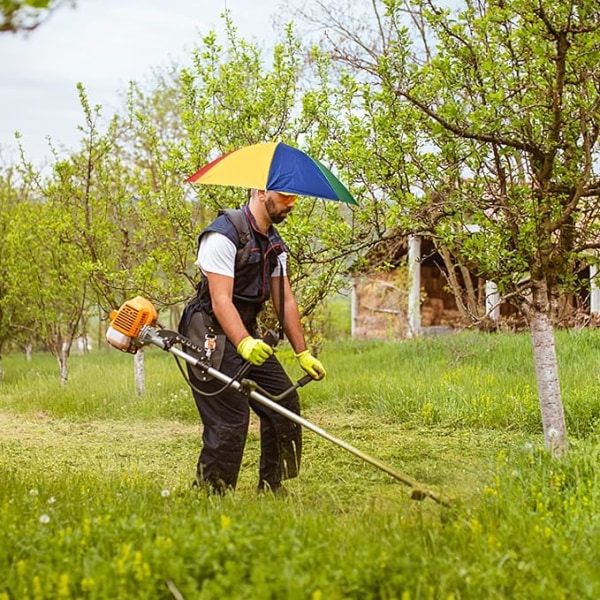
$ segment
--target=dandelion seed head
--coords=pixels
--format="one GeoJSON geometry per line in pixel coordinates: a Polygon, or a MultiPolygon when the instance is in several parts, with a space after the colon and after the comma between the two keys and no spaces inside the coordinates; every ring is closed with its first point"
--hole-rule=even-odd
{"type": "Polygon", "coordinates": [[[53,496],[51,497],[47,500],[48,505],[49,504],[52,504],[56,502],[56,498],[53,496]]]}
{"type": "Polygon", "coordinates": [[[39,522],[43,524],[46,524],[50,522],[50,516],[46,514],[42,514],[39,518],[39,522]]]}
{"type": "Polygon", "coordinates": [[[170,490],[166,489],[165,489],[161,491],[161,495],[163,498],[167,498],[170,497],[170,490]]]}
{"type": "Polygon", "coordinates": [[[36,497],[39,495],[39,491],[36,489],[34,488],[29,490],[29,495],[32,497],[36,497]]]}

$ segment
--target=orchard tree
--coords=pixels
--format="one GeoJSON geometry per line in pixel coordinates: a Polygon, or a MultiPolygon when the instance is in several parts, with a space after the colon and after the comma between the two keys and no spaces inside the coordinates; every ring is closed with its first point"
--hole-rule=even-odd
{"type": "MultiPolygon", "coordinates": [[[[257,45],[240,38],[232,22],[226,17],[226,44],[221,43],[213,31],[192,52],[191,64],[165,74],[150,92],[135,88],[130,107],[133,130],[131,164],[135,165],[139,187],[139,208],[145,212],[149,238],[162,238],[163,264],[171,263],[170,271],[187,284],[187,297],[198,277],[194,262],[198,234],[214,217],[220,208],[237,207],[247,203],[249,191],[219,186],[194,186],[184,183],[186,178],[217,156],[243,146],[266,141],[283,141],[318,153],[320,147],[311,144],[313,132],[304,111],[305,89],[308,73],[300,47],[291,27],[286,28],[282,41],[276,44],[269,58],[257,45]]],[[[316,310],[320,300],[341,284],[340,271],[347,263],[347,257],[365,240],[354,230],[353,213],[336,203],[301,197],[294,212],[280,228],[290,248],[291,279],[299,297],[304,317],[316,310]]]]}
{"type": "MultiPolygon", "coordinates": [[[[19,202],[23,200],[23,191],[17,183],[14,167],[5,167],[0,172],[0,358],[21,336],[21,329],[15,321],[14,308],[9,302],[8,271],[10,260],[10,252],[7,240],[8,240],[19,202]]],[[[0,362],[0,381],[2,378],[2,366],[0,362]]]]}
{"type": "Polygon", "coordinates": [[[0,354],[21,346],[27,349],[28,354],[40,337],[37,327],[36,313],[29,301],[29,293],[35,286],[23,285],[22,269],[26,268],[21,264],[31,260],[36,251],[35,244],[29,244],[22,236],[21,225],[31,218],[35,222],[37,199],[31,187],[23,179],[17,167],[5,166],[0,173],[0,354]]]}
{"type": "MultiPolygon", "coordinates": [[[[79,95],[84,118],[80,151],[63,160],[56,160],[53,169],[53,182],[58,193],[51,194],[54,200],[71,219],[73,226],[67,234],[69,244],[77,250],[81,258],[81,267],[94,299],[103,310],[105,321],[110,311],[135,296],[142,295],[154,301],[159,307],[169,302],[169,291],[177,286],[177,272],[165,259],[164,245],[170,233],[163,225],[160,215],[155,212],[143,210],[144,182],[139,176],[140,165],[132,161],[127,147],[132,136],[130,120],[113,116],[103,130],[101,106],[91,106],[83,85],[79,84],[79,95]]],[[[144,390],[143,352],[138,352],[135,362],[135,385],[140,395],[144,390]]],[[[172,185],[163,185],[165,192],[176,188],[172,185]]]]}
{"type": "Polygon", "coordinates": [[[69,240],[73,224],[69,215],[64,213],[53,201],[51,189],[42,202],[38,199],[19,203],[6,239],[5,300],[15,316],[15,326],[30,331],[32,337],[40,341],[57,360],[61,385],[65,386],[68,379],[68,360],[73,340],[79,333],[86,305],[88,285],[82,266],[81,256],[69,240]]]}
{"type": "Polygon", "coordinates": [[[83,84],[78,84],[79,97],[83,115],[83,123],[80,127],[82,134],[80,150],[64,160],[54,162],[54,177],[61,191],[58,201],[65,212],[71,215],[74,223],[70,241],[80,251],[92,290],[97,301],[107,314],[131,296],[141,293],[150,294],[153,285],[154,271],[148,264],[149,260],[144,235],[145,223],[139,220],[137,206],[138,185],[133,175],[133,166],[128,163],[123,147],[127,139],[129,126],[116,116],[111,117],[106,127],[102,127],[102,106],[91,106],[83,84]]]}
{"type": "Polygon", "coordinates": [[[181,273],[165,258],[164,246],[168,243],[173,228],[165,225],[162,213],[170,209],[168,202],[157,201],[158,210],[154,211],[144,209],[146,186],[161,190],[166,197],[170,191],[178,189],[174,182],[161,180],[164,174],[157,162],[149,166],[134,150],[145,143],[139,128],[135,130],[130,119],[114,115],[105,127],[102,126],[102,106],[91,106],[83,85],[78,84],[79,94],[84,119],[81,128],[82,134],[80,151],[63,160],[56,160],[52,175],[61,192],[56,200],[71,217],[74,224],[70,241],[80,251],[91,287],[97,300],[106,313],[134,295],[143,294],[155,302],[168,304],[174,295],[169,291],[181,273]]]}
{"type": "Polygon", "coordinates": [[[61,384],[66,385],[68,378],[68,361],[73,340],[84,331],[90,308],[99,302],[108,312],[122,301],[136,286],[131,284],[132,255],[129,240],[135,238],[138,224],[132,223],[130,196],[125,189],[115,149],[115,140],[118,136],[114,119],[102,135],[97,124],[101,107],[90,107],[82,85],[78,89],[86,123],[82,127],[82,150],[66,158],[59,158],[56,152],[49,174],[42,174],[21,154],[20,176],[26,189],[30,190],[28,202],[21,202],[8,239],[11,260],[8,269],[8,301],[44,346],[57,358],[61,384]]]}
{"type": "MultiPolygon", "coordinates": [[[[476,275],[496,282],[505,299],[517,304],[530,326],[543,427],[547,448],[556,456],[567,451],[567,434],[559,381],[553,329],[561,295],[574,289],[575,273],[585,265],[596,264],[600,244],[598,219],[600,186],[598,135],[600,124],[600,15],[596,0],[576,0],[558,3],[547,0],[468,0],[457,10],[441,9],[438,2],[386,0],[372,3],[380,27],[370,31],[377,44],[365,43],[365,36],[336,13],[320,20],[330,28],[328,55],[353,73],[344,90],[358,108],[359,124],[353,131],[349,122],[343,141],[357,158],[356,169],[365,168],[363,147],[377,159],[380,186],[395,185],[397,207],[389,213],[405,232],[427,232],[440,241],[476,275]]],[[[318,3],[323,11],[331,11],[332,6],[318,3]]]]}
{"type": "Polygon", "coordinates": [[[178,87],[177,70],[173,67],[166,71],[158,73],[153,88],[144,91],[137,83],[130,86],[127,115],[124,120],[128,125],[125,138],[120,146],[121,159],[129,173],[129,184],[134,193],[135,201],[133,208],[140,228],[136,243],[138,252],[145,257],[146,269],[154,272],[153,284],[146,292],[158,306],[173,308],[189,296],[194,276],[189,249],[194,245],[199,221],[203,221],[202,210],[198,203],[189,201],[186,194],[187,186],[184,182],[184,175],[178,170],[179,160],[172,155],[178,155],[184,134],[181,113],[181,93],[178,87]]]}

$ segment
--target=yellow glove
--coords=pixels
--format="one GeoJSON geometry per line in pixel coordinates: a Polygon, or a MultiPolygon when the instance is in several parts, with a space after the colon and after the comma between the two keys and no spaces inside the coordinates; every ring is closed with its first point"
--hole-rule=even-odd
{"type": "Polygon", "coordinates": [[[274,352],[273,348],[263,341],[263,340],[247,336],[238,344],[237,351],[244,359],[257,366],[262,365],[274,352]]]}
{"type": "Polygon", "coordinates": [[[304,351],[295,355],[298,360],[302,369],[315,380],[319,380],[325,378],[326,372],[321,362],[311,354],[309,350],[304,351]]]}

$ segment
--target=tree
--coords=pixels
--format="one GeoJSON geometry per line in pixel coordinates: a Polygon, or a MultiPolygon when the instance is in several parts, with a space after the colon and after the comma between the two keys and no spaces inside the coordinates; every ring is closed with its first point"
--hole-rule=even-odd
{"type": "Polygon", "coordinates": [[[83,270],[81,256],[69,242],[69,235],[73,225],[69,215],[64,213],[54,201],[59,189],[50,185],[44,192],[44,202],[33,200],[19,203],[5,241],[6,246],[5,259],[6,292],[3,300],[12,310],[13,317],[12,328],[29,330],[32,338],[40,340],[57,360],[61,384],[65,387],[68,377],[68,359],[73,339],[77,336],[86,305],[88,283],[83,270]]]}
{"type": "Polygon", "coordinates": [[[0,0],[0,32],[9,32],[14,33],[22,31],[33,31],[48,19],[51,14],[58,8],[63,5],[68,4],[75,5],[74,0],[0,0]]]}
{"type": "MultiPolygon", "coordinates": [[[[20,337],[20,330],[14,326],[13,308],[8,301],[9,288],[8,283],[9,250],[7,241],[19,202],[23,200],[22,196],[23,192],[15,181],[14,167],[6,167],[0,173],[0,358],[20,337]]],[[[0,381],[2,378],[2,367],[0,362],[0,381]]]]}
{"type": "MultiPolygon", "coordinates": [[[[139,166],[130,160],[130,156],[125,149],[131,134],[131,123],[114,115],[103,132],[100,126],[101,106],[91,106],[83,85],[78,84],[79,96],[84,118],[80,151],[63,160],[57,160],[53,167],[52,185],[45,187],[45,198],[70,219],[71,227],[64,230],[63,239],[80,257],[79,270],[82,280],[89,287],[93,301],[103,309],[105,317],[126,300],[141,294],[157,302],[157,306],[170,303],[168,291],[174,288],[177,280],[175,270],[160,260],[164,253],[160,247],[170,238],[158,215],[143,209],[144,179],[139,177],[139,166]],[[150,235],[158,229],[156,236],[150,235]]],[[[144,391],[143,368],[143,352],[136,355],[136,388],[140,394],[144,391]]],[[[164,185],[163,190],[175,189],[173,185],[164,185]]]]}
{"type": "Polygon", "coordinates": [[[361,118],[340,128],[339,141],[351,145],[357,170],[368,166],[361,158],[367,153],[379,171],[379,188],[395,191],[396,210],[389,212],[405,231],[427,232],[442,242],[471,272],[496,282],[505,298],[520,306],[530,326],[546,447],[558,456],[567,451],[567,437],[553,333],[559,297],[574,286],[575,273],[584,265],[599,262],[594,252],[600,245],[597,197],[600,193],[598,146],[600,95],[600,14],[595,0],[574,0],[566,4],[543,0],[468,0],[454,13],[429,0],[372,2],[379,28],[371,30],[376,46],[340,17],[333,7],[318,3],[328,15],[320,20],[331,29],[329,55],[356,75],[344,86],[361,118]]]}
{"type": "MultiPolygon", "coordinates": [[[[248,192],[225,187],[192,187],[183,181],[215,156],[242,146],[264,141],[281,140],[314,151],[318,158],[320,148],[305,108],[309,95],[301,86],[307,70],[299,46],[291,28],[287,28],[283,40],[274,47],[268,65],[264,54],[256,45],[239,38],[231,21],[226,19],[226,43],[222,45],[213,31],[193,51],[191,64],[164,73],[153,90],[144,93],[137,85],[133,91],[129,113],[133,125],[129,164],[135,165],[140,209],[146,216],[148,236],[160,243],[162,265],[170,264],[169,273],[176,275],[175,283],[186,282],[188,296],[199,274],[192,264],[195,257],[198,234],[220,208],[240,206],[247,201],[248,192]]],[[[310,315],[327,294],[341,285],[340,271],[358,245],[366,243],[357,231],[350,211],[337,204],[316,200],[302,199],[281,230],[290,247],[292,284],[296,287],[304,316],[310,315]]],[[[174,298],[175,288],[168,296],[174,298]]]]}
{"type": "Polygon", "coordinates": [[[5,305],[13,310],[15,328],[27,331],[55,356],[58,362],[61,385],[66,385],[68,378],[68,361],[73,341],[84,331],[89,309],[100,300],[108,310],[119,304],[113,301],[120,287],[128,284],[127,257],[128,214],[123,206],[117,156],[112,164],[107,164],[107,157],[111,155],[116,135],[114,121],[110,123],[106,134],[101,136],[96,124],[100,108],[90,108],[84,89],[80,84],[79,91],[85,118],[81,151],[63,159],[50,147],[55,159],[48,174],[43,174],[27,161],[21,148],[21,163],[18,169],[21,183],[21,197],[10,223],[6,240],[6,281],[5,305]]]}

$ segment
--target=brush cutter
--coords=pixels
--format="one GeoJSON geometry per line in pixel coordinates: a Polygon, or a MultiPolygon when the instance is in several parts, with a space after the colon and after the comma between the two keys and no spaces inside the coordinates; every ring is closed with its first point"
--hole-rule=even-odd
{"type": "Polygon", "coordinates": [[[110,314],[111,324],[107,331],[106,338],[110,345],[124,352],[135,354],[142,346],[153,345],[171,353],[215,379],[254,400],[344,449],[366,462],[376,467],[411,488],[411,499],[418,500],[429,498],[441,505],[449,507],[448,503],[419,484],[378,459],[367,454],[331,434],[295,413],[277,403],[288,394],[313,380],[307,374],[279,396],[273,396],[261,388],[253,381],[246,379],[237,380],[228,376],[206,363],[202,358],[198,358],[187,352],[182,347],[199,356],[206,356],[206,348],[199,346],[181,334],[160,327],[157,323],[158,313],[150,301],[139,296],[126,302],[116,311],[110,314]]]}

